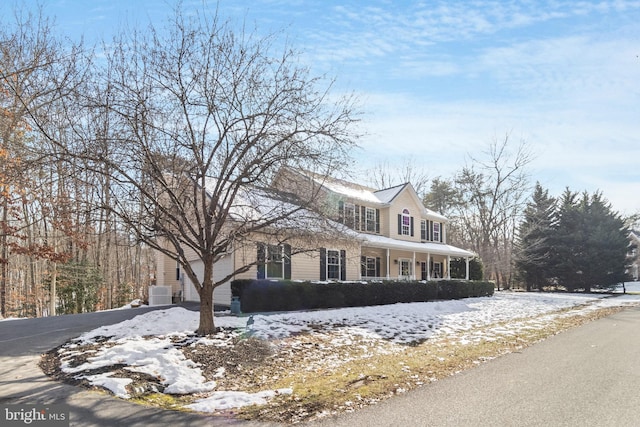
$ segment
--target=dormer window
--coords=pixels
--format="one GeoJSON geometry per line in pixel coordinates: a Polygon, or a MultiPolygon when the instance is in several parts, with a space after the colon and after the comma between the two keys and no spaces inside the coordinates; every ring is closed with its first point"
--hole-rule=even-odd
{"type": "Polygon", "coordinates": [[[410,212],[409,210],[405,208],[402,212],[402,219],[401,223],[402,225],[401,230],[401,234],[403,235],[407,235],[407,236],[411,234],[411,219],[410,212]]]}

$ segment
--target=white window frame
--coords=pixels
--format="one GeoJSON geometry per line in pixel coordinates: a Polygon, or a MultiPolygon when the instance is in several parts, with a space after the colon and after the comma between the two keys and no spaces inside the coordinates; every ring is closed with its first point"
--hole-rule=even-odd
{"type": "Polygon", "coordinates": [[[401,217],[401,235],[405,236],[409,236],[411,233],[411,218],[409,209],[405,208],[402,210],[401,217]]]}
{"type": "Polygon", "coordinates": [[[443,274],[443,267],[442,263],[438,262],[433,264],[433,278],[442,278],[443,274]]]}
{"type": "Polygon", "coordinates": [[[365,257],[365,277],[369,278],[370,277],[377,277],[379,276],[379,272],[377,270],[377,261],[376,257],[367,257],[369,256],[365,257]],[[368,273],[373,272],[373,275],[368,273]]]}
{"type": "Polygon", "coordinates": [[[343,223],[348,227],[352,229],[355,229],[355,204],[345,202],[343,206],[343,223]]]}
{"type": "Polygon", "coordinates": [[[421,220],[421,240],[423,241],[427,241],[428,239],[428,221],[426,220],[421,220]]]}
{"type": "Polygon", "coordinates": [[[440,242],[441,224],[437,222],[434,222],[433,225],[433,241],[440,242]]]}
{"type": "Polygon", "coordinates": [[[405,258],[400,258],[398,261],[398,274],[399,278],[410,279],[413,277],[413,262],[411,259],[405,258]],[[403,265],[404,263],[407,267],[407,273],[409,274],[403,274],[403,265]]]}
{"type": "Polygon", "coordinates": [[[376,231],[376,224],[377,220],[376,215],[376,209],[374,208],[366,207],[365,212],[365,228],[367,232],[375,233],[376,231]]]}
{"type": "Polygon", "coordinates": [[[284,279],[285,273],[285,258],[284,245],[266,245],[265,262],[265,279],[284,279]],[[270,274],[270,266],[275,267],[279,264],[280,266],[280,275],[274,275],[270,274]],[[279,249],[279,255],[275,249],[275,248],[279,249]]]}
{"type": "Polygon", "coordinates": [[[341,261],[340,250],[332,249],[326,249],[326,280],[340,280],[341,267],[341,261]],[[336,268],[335,272],[337,275],[337,277],[332,277],[333,273],[336,268]],[[335,258],[336,262],[331,262],[330,264],[330,259],[332,259],[335,258]],[[330,270],[330,266],[334,268],[330,270]],[[331,254],[335,252],[335,255],[331,254]]]}

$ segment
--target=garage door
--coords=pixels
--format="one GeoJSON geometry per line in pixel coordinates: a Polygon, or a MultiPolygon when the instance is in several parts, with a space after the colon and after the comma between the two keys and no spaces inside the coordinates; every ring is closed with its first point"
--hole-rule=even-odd
{"type": "MultiPolygon", "coordinates": [[[[231,255],[227,255],[214,264],[214,281],[220,280],[232,272],[233,266],[231,255]]],[[[220,304],[229,305],[231,301],[231,297],[230,280],[225,283],[214,290],[214,304],[220,304]]],[[[200,301],[199,296],[195,287],[191,281],[187,279],[186,281],[185,298],[186,301],[200,301]]],[[[204,270],[204,266],[203,261],[199,260],[192,263],[195,272],[199,279],[203,278],[204,270]]]]}

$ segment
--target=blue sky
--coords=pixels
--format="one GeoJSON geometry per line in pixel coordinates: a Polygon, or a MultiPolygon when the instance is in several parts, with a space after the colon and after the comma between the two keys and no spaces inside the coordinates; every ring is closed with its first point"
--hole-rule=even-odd
{"type": "MultiPolygon", "coordinates": [[[[640,211],[640,1],[622,0],[582,1],[571,0],[527,1],[386,1],[220,0],[218,5],[222,16],[256,25],[260,33],[283,30],[292,45],[301,50],[315,73],[327,73],[338,78],[337,89],[356,92],[364,110],[363,130],[367,133],[354,157],[363,170],[378,163],[400,164],[410,157],[432,177],[450,177],[469,161],[468,154],[479,156],[493,138],[502,139],[508,133],[514,144],[525,139],[536,157],[531,166],[532,181],[538,180],[556,196],[567,186],[575,191],[602,191],[617,210],[628,215],[640,211]]],[[[170,11],[173,0],[42,0],[46,14],[55,15],[59,29],[74,38],[83,33],[89,42],[108,36],[123,22],[144,24],[150,20],[159,23],[170,11]]],[[[201,0],[182,2],[186,10],[203,5],[201,0]]],[[[11,3],[2,3],[0,13],[5,14],[11,3]]]]}

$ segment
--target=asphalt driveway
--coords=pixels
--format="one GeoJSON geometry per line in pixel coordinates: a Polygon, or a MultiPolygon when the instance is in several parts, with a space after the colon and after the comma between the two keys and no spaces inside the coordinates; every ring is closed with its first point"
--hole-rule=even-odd
{"type": "MultiPolygon", "coordinates": [[[[25,319],[0,322],[0,404],[25,404],[68,405],[70,409],[70,426],[98,426],[102,427],[123,426],[209,426],[227,425],[264,426],[265,424],[239,422],[225,418],[169,411],[145,407],[117,399],[106,393],[97,393],[54,381],[45,375],[37,365],[42,354],[85,332],[104,325],[118,323],[149,311],[167,307],[145,307],[133,309],[108,311],[76,315],[57,316],[49,318],[25,319]]],[[[192,306],[186,308],[197,309],[197,305],[192,306]]]]}

